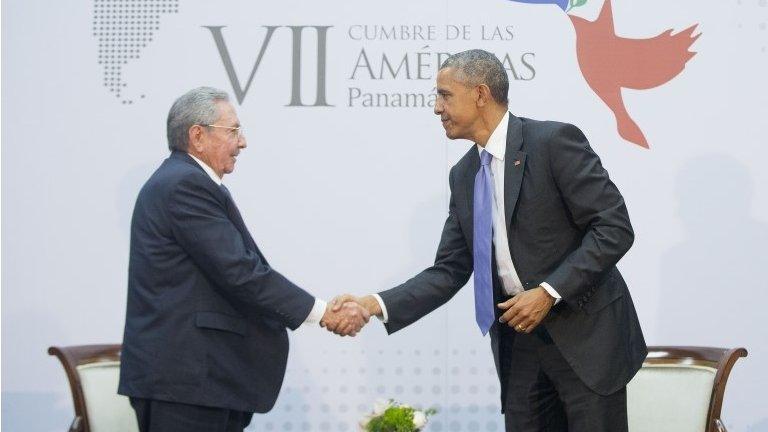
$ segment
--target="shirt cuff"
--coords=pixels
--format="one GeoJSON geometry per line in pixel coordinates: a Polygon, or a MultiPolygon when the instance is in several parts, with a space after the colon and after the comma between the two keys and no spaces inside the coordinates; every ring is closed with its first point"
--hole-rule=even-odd
{"type": "Polygon", "coordinates": [[[552,286],[546,282],[542,282],[541,285],[547,292],[549,295],[555,299],[553,306],[558,304],[561,300],[562,298],[552,286]]]}
{"type": "Polygon", "coordinates": [[[382,318],[378,318],[384,323],[388,323],[388,313],[386,307],[386,306],[383,300],[379,295],[380,294],[373,294],[373,296],[377,301],[378,302],[382,312],[382,318]]]}
{"type": "Polygon", "coordinates": [[[315,302],[312,309],[307,317],[303,323],[303,324],[307,325],[311,325],[319,323],[322,319],[325,313],[327,306],[327,302],[319,298],[315,298],[315,302]]]}

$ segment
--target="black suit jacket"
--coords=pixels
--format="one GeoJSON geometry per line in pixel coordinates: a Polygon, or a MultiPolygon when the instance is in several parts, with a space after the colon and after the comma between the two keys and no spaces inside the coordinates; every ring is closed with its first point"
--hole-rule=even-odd
{"type": "MultiPolygon", "coordinates": [[[[572,368],[587,386],[601,394],[609,394],[625,386],[640,367],[648,352],[628,289],[615,265],[633,243],[633,233],[624,200],[580,130],[573,125],[518,118],[510,114],[505,157],[505,212],[511,256],[525,290],[547,281],[562,297],[562,301],[551,310],[543,324],[572,368]]],[[[478,152],[474,144],[466,154],[450,171],[449,181],[451,192],[449,215],[445,224],[434,265],[398,287],[380,293],[388,312],[387,332],[392,333],[409,325],[448,301],[468,280],[473,270],[473,201],[474,179],[480,165],[478,152]]],[[[515,334],[496,322],[490,331],[493,351],[502,389],[506,389],[510,347],[515,334]]],[[[496,300],[501,300],[500,282],[495,281],[496,300]]]]}
{"type": "Polygon", "coordinates": [[[267,412],[274,405],[283,379],[288,352],[287,328],[295,329],[307,318],[315,299],[270,267],[254,242],[228,192],[214,183],[197,163],[185,152],[173,152],[148,180],[139,193],[132,218],[127,308],[118,393],[129,396],[252,412],[267,412]]]}

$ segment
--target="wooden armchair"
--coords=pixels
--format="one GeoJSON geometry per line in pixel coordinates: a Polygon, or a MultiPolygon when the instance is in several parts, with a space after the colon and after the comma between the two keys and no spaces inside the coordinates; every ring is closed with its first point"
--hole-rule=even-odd
{"type": "MultiPolygon", "coordinates": [[[[649,348],[649,354],[642,368],[628,385],[628,411],[630,432],[727,432],[721,417],[721,412],[726,383],[731,370],[737,359],[748,354],[744,348],[726,349],[705,347],[657,346],[649,348]]],[[[85,345],[66,347],[50,347],[48,353],[59,358],[68,377],[75,410],[75,417],[68,432],[138,432],[135,416],[126,398],[116,394],[119,373],[120,345],[85,345]]]]}
{"type": "Polygon", "coordinates": [[[69,432],[138,432],[138,427],[134,412],[127,398],[117,394],[117,385],[119,378],[120,355],[121,345],[81,345],[83,346],[53,347],[48,348],[48,354],[56,356],[62,363],[70,385],[75,412],[75,416],[69,428],[69,432]]]}
{"type": "Polygon", "coordinates": [[[732,367],[739,358],[748,356],[745,348],[726,349],[722,348],[679,346],[649,346],[649,354],[641,369],[628,385],[627,392],[629,423],[631,432],[728,432],[720,416],[726,384],[732,367]]]}

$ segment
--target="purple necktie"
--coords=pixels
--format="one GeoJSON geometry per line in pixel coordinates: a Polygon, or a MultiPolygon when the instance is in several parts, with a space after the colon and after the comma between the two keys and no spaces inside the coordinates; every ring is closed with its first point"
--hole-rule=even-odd
{"type": "Polygon", "coordinates": [[[480,153],[481,165],[475,177],[473,207],[473,248],[474,270],[475,311],[477,323],[483,335],[487,334],[494,320],[493,299],[493,292],[491,275],[492,221],[493,189],[489,164],[492,158],[491,154],[484,150],[480,153]]]}

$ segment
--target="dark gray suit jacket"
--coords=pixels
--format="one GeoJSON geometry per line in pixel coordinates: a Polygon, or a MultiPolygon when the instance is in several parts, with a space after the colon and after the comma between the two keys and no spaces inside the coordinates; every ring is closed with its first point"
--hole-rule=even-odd
{"type": "MultiPolygon", "coordinates": [[[[508,126],[504,184],[506,218],[511,256],[525,290],[547,281],[562,297],[562,301],[551,310],[543,324],[570,365],[585,384],[600,394],[610,394],[625,386],[640,367],[647,354],[645,342],[627,286],[615,265],[633,243],[633,233],[624,200],[580,130],[573,125],[518,118],[510,114],[508,126]]],[[[402,285],[380,293],[388,312],[387,332],[393,333],[411,324],[449,300],[466,284],[473,270],[473,201],[474,179],[480,165],[478,152],[474,145],[450,171],[449,181],[451,192],[449,215],[446,221],[434,264],[402,285]]],[[[504,397],[509,359],[510,338],[514,338],[496,322],[491,330],[492,347],[504,397]]],[[[500,284],[495,280],[496,299],[501,301],[500,284]]]]}
{"type": "Polygon", "coordinates": [[[127,309],[118,392],[126,396],[253,412],[268,412],[275,403],[284,376],[288,351],[287,328],[295,329],[307,318],[315,299],[272,268],[254,242],[228,192],[214,183],[197,163],[186,153],[173,151],[141,189],[132,217],[127,309]]]}

